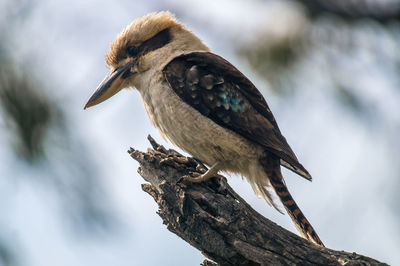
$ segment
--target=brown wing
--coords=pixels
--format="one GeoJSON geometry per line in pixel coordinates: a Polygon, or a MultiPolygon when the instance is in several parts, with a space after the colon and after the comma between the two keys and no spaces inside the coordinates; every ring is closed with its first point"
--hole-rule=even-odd
{"type": "Polygon", "coordinates": [[[294,153],[282,135],[272,113],[262,95],[252,83],[238,70],[231,64],[220,56],[207,52],[191,52],[175,58],[164,68],[163,72],[172,89],[189,105],[221,126],[229,129],[244,137],[265,147],[265,149],[281,158],[281,164],[289,169],[310,180],[311,176],[307,171],[299,162],[294,153]]]}

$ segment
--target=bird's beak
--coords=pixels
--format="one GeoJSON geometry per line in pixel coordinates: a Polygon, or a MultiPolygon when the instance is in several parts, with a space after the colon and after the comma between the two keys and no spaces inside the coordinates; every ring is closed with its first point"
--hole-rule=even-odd
{"type": "Polygon", "coordinates": [[[122,89],[123,89],[123,82],[126,78],[132,74],[130,71],[134,61],[132,60],[122,66],[117,68],[112,72],[102,81],[88,101],[85,106],[84,109],[98,104],[106,100],[111,97],[122,89]]]}

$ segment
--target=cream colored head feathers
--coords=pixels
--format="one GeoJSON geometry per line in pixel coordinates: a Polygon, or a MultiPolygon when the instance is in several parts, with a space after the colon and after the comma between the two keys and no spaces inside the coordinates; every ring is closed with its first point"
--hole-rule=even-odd
{"type": "Polygon", "coordinates": [[[106,61],[109,66],[114,68],[118,66],[124,58],[128,57],[127,48],[131,46],[138,47],[145,42],[149,40],[164,30],[168,29],[170,34],[171,39],[168,44],[165,45],[168,47],[158,47],[158,49],[162,49],[166,52],[173,52],[173,50],[181,50],[185,52],[185,50],[208,50],[208,48],[190,31],[182,24],[178,22],[173,14],[167,11],[164,11],[156,13],[151,13],[142,17],[138,18],[133,21],[120,32],[116,38],[111,44],[110,48],[106,56],[106,61]]]}

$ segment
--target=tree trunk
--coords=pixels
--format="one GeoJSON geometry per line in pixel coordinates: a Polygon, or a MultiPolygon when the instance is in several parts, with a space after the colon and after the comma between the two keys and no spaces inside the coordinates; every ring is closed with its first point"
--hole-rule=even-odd
{"type": "MultiPolygon", "coordinates": [[[[142,189],[153,197],[159,206],[158,212],[168,229],[199,250],[208,258],[220,265],[387,265],[376,260],[354,253],[333,250],[318,246],[277,225],[264,217],[251,208],[228,184],[225,178],[214,178],[202,183],[190,183],[183,181],[182,176],[189,175],[193,172],[205,173],[206,169],[201,163],[192,158],[183,156],[173,150],[167,150],[158,144],[149,136],[153,149],[149,149],[146,153],[130,149],[129,154],[141,164],[138,171],[149,184],[143,184],[142,189]]],[[[202,265],[217,265],[209,261],[204,261],[202,265]]]]}

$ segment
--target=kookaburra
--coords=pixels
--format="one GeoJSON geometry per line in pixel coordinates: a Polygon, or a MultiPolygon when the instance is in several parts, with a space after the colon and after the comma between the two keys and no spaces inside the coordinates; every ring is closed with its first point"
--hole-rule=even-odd
{"type": "Polygon", "coordinates": [[[86,104],[85,108],[101,103],[124,88],[136,88],[139,92],[151,121],[159,130],[163,136],[182,149],[209,166],[209,170],[201,176],[191,177],[190,181],[199,182],[218,175],[220,171],[240,174],[246,177],[256,194],[262,197],[279,211],[272,197],[271,186],[276,193],[303,237],[319,245],[323,245],[318,236],[293,199],[286,186],[281,173],[281,165],[311,181],[311,176],[301,164],[283,136],[264,98],[251,81],[230,63],[218,55],[211,53],[209,48],[195,35],[175,19],[169,11],[149,14],[135,20],[124,29],[112,43],[106,57],[106,61],[110,68],[110,73],[102,82],[86,104]]]}

